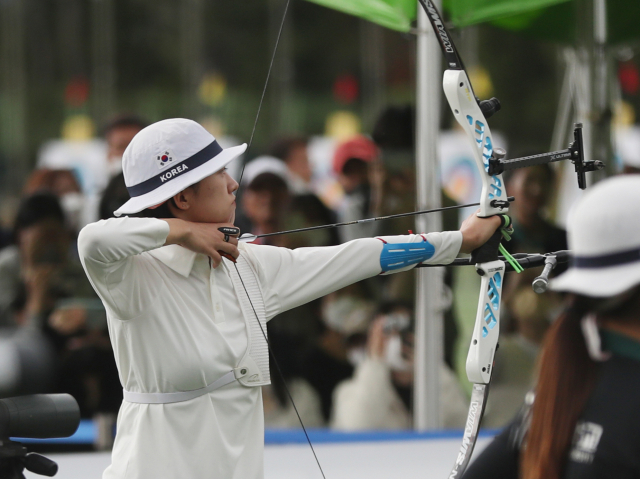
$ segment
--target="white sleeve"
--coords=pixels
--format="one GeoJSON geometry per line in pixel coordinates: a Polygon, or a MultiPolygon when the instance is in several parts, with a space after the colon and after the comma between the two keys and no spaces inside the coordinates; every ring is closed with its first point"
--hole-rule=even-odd
{"type": "MultiPolygon", "coordinates": [[[[367,278],[377,275],[382,272],[380,257],[384,242],[377,238],[366,238],[352,241],[338,246],[302,248],[291,250],[285,248],[261,245],[245,244],[240,245],[241,250],[256,267],[264,296],[267,320],[278,314],[367,278]]],[[[451,262],[458,254],[462,240],[461,232],[444,232],[425,235],[413,235],[384,237],[384,241],[403,242],[407,243],[424,241],[423,236],[434,246],[435,252],[428,262],[439,263],[451,262]]]]}
{"type": "Polygon", "coordinates": [[[149,294],[143,282],[138,277],[145,273],[139,268],[132,267],[132,264],[140,254],[163,246],[169,233],[170,227],[166,221],[150,218],[131,218],[126,217],[104,220],[84,226],[78,237],[78,250],[83,267],[92,285],[109,311],[121,319],[127,319],[143,308],[150,298],[142,297],[149,294]],[[128,291],[124,298],[116,294],[120,289],[128,291]]]}
{"type": "Polygon", "coordinates": [[[78,237],[78,249],[81,260],[93,263],[100,263],[106,265],[119,262],[129,257],[163,246],[170,231],[169,225],[166,221],[150,218],[113,218],[92,223],[83,228],[78,237]]]}
{"type": "Polygon", "coordinates": [[[379,274],[381,270],[379,257],[383,244],[380,240],[372,238],[355,240],[338,246],[300,248],[292,250],[286,248],[262,245],[240,244],[241,251],[256,267],[263,291],[267,321],[276,315],[359,281],[379,274]]]}

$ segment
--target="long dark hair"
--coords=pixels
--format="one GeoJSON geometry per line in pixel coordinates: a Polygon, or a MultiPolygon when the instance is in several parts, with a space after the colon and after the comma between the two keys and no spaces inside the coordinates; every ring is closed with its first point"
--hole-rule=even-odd
{"type": "Polygon", "coordinates": [[[598,368],[596,363],[589,355],[581,327],[581,319],[590,313],[599,312],[608,320],[619,322],[637,319],[640,301],[640,289],[636,288],[625,300],[613,306],[611,301],[574,295],[570,298],[569,307],[555,322],[547,333],[538,365],[538,380],[531,424],[520,464],[521,472],[520,476],[524,479],[561,479],[572,441],[576,424],[595,386],[598,368]]]}

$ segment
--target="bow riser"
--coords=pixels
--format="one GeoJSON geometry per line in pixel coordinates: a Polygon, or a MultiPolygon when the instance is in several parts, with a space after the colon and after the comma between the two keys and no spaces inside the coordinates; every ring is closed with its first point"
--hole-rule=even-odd
{"type": "Polygon", "coordinates": [[[502,175],[489,176],[488,172],[490,160],[493,154],[493,141],[490,129],[475,97],[465,70],[445,70],[443,78],[443,88],[452,111],[457,121],[467,134],[472,143],[474,159],[480,171],[486,173],[481,175],[482,187],[479,217],[486,217],[508,212],[508,207],[499,207],[492,204],[494,200],[504,201],[507,197],[502,175]]]}
{"type": "Polygon", "coordinates": [[[503,261],[499,260],[475,266],[477,270],[482,273],[479,302],[471,343],[466,362],[466,370],[468,378],[473,384],[489,384],[493,368],[494,358],[499,338],[500,312],[505,265],[503,261]]]}

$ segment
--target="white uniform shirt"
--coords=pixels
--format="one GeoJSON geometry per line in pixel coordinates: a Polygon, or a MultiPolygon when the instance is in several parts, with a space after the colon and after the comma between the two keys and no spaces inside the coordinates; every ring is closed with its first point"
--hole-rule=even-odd
{"type": "MultiPolygon", "coordinates": [[[[128,391],[145,393],[186,391],[205,387],[237,366],[248,346],[246,326],[227,268],[234,267],[226,259],[220,267],[211,269],[208,258],[176,245],[162,247],[169,233],[169,224],[161,220],[124,217],[90,224],[81,231],[78,240],[79,252],[86,272],[106,308],[111,339],[122,385],[128,391]]],[[[263,417],[261,388],[246,387],[236,382],[189,401],[167,404],[139,404],[124,402],[119,413],[111,466],[104,472],[103,479],[195,478],[258,479],[263,477],[263,417]]],[[[263,294],[267,321],[282,312],[355,282],[379,274],[382,241],[368,238],[333,247],[289,249],[268,246],[240,244],[240,250],[256,271],[263,294]]],[[[430,233],[427,238],[436,248],[430,263],[448,263],[458,254],[462,239],[460,232],[430,233]]],[[[423,241],[417,234],[403,237],[406,242],[423,241]]]]}

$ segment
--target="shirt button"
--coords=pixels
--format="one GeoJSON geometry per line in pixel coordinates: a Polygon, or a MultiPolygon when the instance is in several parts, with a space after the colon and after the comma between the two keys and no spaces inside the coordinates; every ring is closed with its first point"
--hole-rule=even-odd
{"type": "Polygon", "coordinates": [[[219,312],[221,310],[220,305],[218,302],[215,307],[216,311],[219,312]]]}

